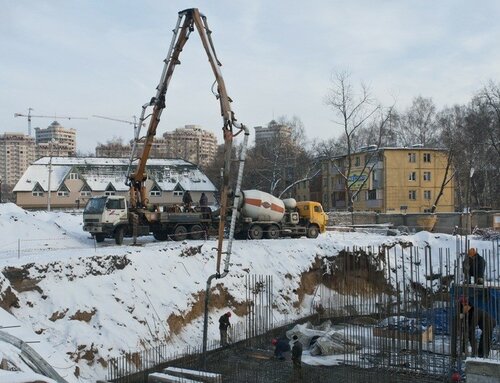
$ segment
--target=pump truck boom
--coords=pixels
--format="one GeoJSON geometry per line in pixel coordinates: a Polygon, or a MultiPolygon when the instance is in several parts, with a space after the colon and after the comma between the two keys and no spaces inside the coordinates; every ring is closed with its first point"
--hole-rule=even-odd
{"type": "MultiPolygon", "coordinates": [[[[211,222],[203,212],[192,212],[174,213],[149,211],[145,183],[147,179],[146,166],[162,112],[166,105],[166,95],[175,67],[180,64],[179,57],[191,33],[196,30],[200,37],[214,75],[217,86],[216,97],[219,101],[223,123],[224,151],[224,164],[220,196],[220,212],[218,232],[219,240],[218,249],[218,265],[222,252],[222,245],[230,191],[230,170],[233,138],[244,130],[246,144],[249,130],[243,125],[238,123],[231,108],[231,100],[227,93],[225,83],[220,70],[221,64],[216,55],[206,17],[200,13],[198,9],[194,8],[179,12],[177,24],[173,31],[173,35],[155,96],[147,103],[143,105],[130,158],[126,182],[129,187],[129,208],[124,197],[98,197],[90,199],[84,212],[84,230],[88,231],[100,242],[106,237],[114,237],[117,244],[121,244],[124,236],[134,236],[152,234],[158,239],[166,240],[171,235],[174,239],[195,238],[200,230],[205,230],[211,222]],[[145,137],[140,138],[140,129],[149,117],[149,124],[145,137]],[[144,143],[141,155],[137,158],[136,153],[139,141],[144,143]],[[151,106],[152,110],[148,116],[146,112],[151,106]],[[131,170],[137,160],[135,170],[131,170]]],[[[241,174],[237,178],[241,183],[241,174]]],[[[240,165],[241,173],[244,168],[240,165]]]]}

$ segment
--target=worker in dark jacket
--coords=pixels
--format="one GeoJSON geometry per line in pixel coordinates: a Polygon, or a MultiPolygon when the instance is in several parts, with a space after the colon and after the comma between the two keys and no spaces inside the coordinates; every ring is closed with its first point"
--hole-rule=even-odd
{"type": "Polygon", "coordinates": [[[186,210],[189,210],[193,201],[190,193],[187,189],[184,193],[183,198],[183,203],[186,210]]]}
{"type": "Polygon", "coordinates": [[[474,307],[468,301],[466,298],[462,297],[460,300],[460,312],[463,313],[465,319],[468,325],[468,334],[464,334],[464,338],[468,337],[472,350],[472,355],[481,357],[482,358],[488,358],[490,351],[492,342],[493,330],[496,325],[495,319],[488,313],[480,308],[474,307]],[[480,335],[479,345],[477,345],[476,336],[476,327],[479,327],[481,331],[481,337],[480,335]]]}
{"type": "Polygon", "coordinates": [[[226,313],[222,315],[219,319],[220,340],[220,345],[222,346],[226,346],[228,345],[227,338],[227,333],[228,327],[232,326],[231,325],[229,319],[231,316],[231,312],[226,312],[226,313]]]}
{"type": "Polygon", "coordinates": [[[200,197],[199,203],[200,207],[207,207],[208,205],[208,198],[204,192],[203,191],[200,197]]]}
{"type": "Polygon", "coordinates": [[[292,348],[292,354],[293,372],[294,380],[301,380],[302,378],[301,360],[302,354],[302,345],[299,341],[297,335],[294,335],[292,338],[293,345],[292,348]]]}
{"type": "Polygon", "coordinates": [[[271,343],[275,346],[274,355],[274,357],[280,359],[280,360],[284,360],[286,359],[285,354],[291,350],[288,340],[282,339],[277,340],[279,339],[274,338],[271,343]]]}
{"type": "Polygon", "coordinates": [[[484,284],[484,274],[486,263],[483,257],[478,254],[476,248],[469,248],[467,257],[463,263],[463,270],[465,279],[467,283],[472,283],[471,278],[474,277],[474,284],[484,284]]]}

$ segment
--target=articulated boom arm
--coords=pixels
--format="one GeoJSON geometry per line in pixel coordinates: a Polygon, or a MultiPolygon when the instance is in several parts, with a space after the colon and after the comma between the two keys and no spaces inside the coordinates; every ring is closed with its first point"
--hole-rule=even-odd
{"type": "Polygon", "coordinates": [[[231,100],[228,95],[220,69],[221,64],[217,58],[211,37],[211,33],[205,16],[200,13],[198,9],[194,8],[180,11],[177,24],[173,32],[173,36],[158,87],[156,94],[149,103],[143,105],[133,148],[129,164],[134,160],[137,143],[139,141],[140,129],[142,122],[150,116],[145,116],[147,107],[153,106],[148,129],[144,139],[144,149],[139,159],[135,172],[130,173],[130,165],[127,183],[130,188],[130,203],[133,208],[144,207],[148,201],[145,189],[146,174],[145,169],[162,112],[165,107],[166,93],[175,68],[180,63],[179,56],[191,33],[196,29],[199,34],[217,83],[217,96],[219,100],[223,122],[224,150],[224,165],[221,195],[220,222],[219,229],[218,270],[222,248],[222,240],[224,232],[224,221],[227,209],[228,197],[230,190],[230,172],[233,137],[245,129],[243,125],[237,123],[230,104],[231,100]],[[233,127],[238,128],[238,132],[233,135],[233,127]]]}

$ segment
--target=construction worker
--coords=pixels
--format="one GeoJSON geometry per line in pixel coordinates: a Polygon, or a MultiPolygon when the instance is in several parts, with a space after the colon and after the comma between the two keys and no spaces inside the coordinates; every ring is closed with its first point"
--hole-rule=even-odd
{"type": "Polygon", "coordinates": [[[474,277],[474,283],[480,285],[484,284],[484,274],[486,263],[483,257],[478,254],[476,248],[471,248],[468,250],[467,257],[463,263],[463,270],[465,279],[468,284],[472,283],[471,277],[474,277]]]}
{"type": "Polygon", "coordinates": [[[297,335],[293,335],[292,340],[293,344],[292,349],[292,353],[293,373],[293,377],[295,381],[300,381],[302,378],[301,360],[302,354],[302,349],[303,351],[302,345],[299,341],[297,335]]]}
{"type": "Polygon", "coordinates": [[[185,211],[189,211],[191,209],[191,205],[193,201],[190,193],[187,189],[184,193],[182,201],[183,202],[185,211]]]}
{"type": "Polygon", "coordinates": [[[228,337],[227,333],[228,327],[232,326],[231,325],[229,319],[231,316],[231,312],[226,312],[226,313],[222,315],[219,319],[220,340],[220,345],[223,347],[228,345],[227,338],[228,337]]]}
{"type": "Polygon", "coordinates": [[[271,344],[276,347],[275,348],[274,353],[274,357],[279,359],[280,360],[284,360],[286,359],[285,354],[291,350],[288,340],[282,339],[277,340],[279,339],[273,338],[271,344]]]}
{"type": "Polygon", "coordinates": [[[492,342],[493,330],[496,325],[496,321],[490,314],[483,310],[472,305],[464,296],[459,299],[460,309],[460,313],[462,314],[468,325],[468,334],[463,334],[463,340],[468,338],[472,349],[472,355],[481,357],[482,358],[488,358],[490,351],[492,342]],[[476,327],[480,327],[481,333],[479,343],[477,346],[476,335],[476,327]]]}

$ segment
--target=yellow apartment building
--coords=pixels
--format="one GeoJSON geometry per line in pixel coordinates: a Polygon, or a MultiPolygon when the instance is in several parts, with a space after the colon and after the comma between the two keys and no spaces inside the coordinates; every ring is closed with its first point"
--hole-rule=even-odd
{"type": "MultiPolygon", "coordinates": [[[[406,148],[385,148],[367,147],[359,150],[351,155],[352,164],[351,171],[348,176],[349,182],[354,182],[351,192],[360,191],[353,201],[353,210],[358,211],[375,211],[383,213],[422,213],[429,212],[438,195],[445,176],[448,158],[446,150],[420,147],[406,148]]],[[[341,175],[347,172],[347,156],[340,156],[335,158],[325,159],[322,166],[322,173],[323,207],[327,210],[346,210],[345,178],[341,175]]],[[[454,183],[452,179],[445,186],[435,212],[454,212],[454,183]]],[[[447,178],[453,173],[450,168],[447,178]]]]}

